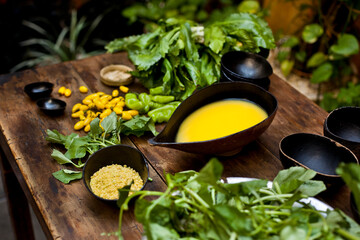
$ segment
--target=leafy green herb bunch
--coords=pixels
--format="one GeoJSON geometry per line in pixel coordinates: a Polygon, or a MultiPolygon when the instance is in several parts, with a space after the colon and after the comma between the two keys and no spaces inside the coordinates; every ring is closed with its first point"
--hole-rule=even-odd
{"type": "Polygon", "coordinates": [[[153,32],[145,33],[141,35],[133,36],[114,40],[105,46],[107,51],[111,53],[118,51],[127,51],[130,59],[137,69],[131,73],[136,77],[139,78],[142,84],[149,89],[156,88],[161,90],[162,94],[175,96],[177,100],[183,100],[190,96],[196,88],[208,86],[218,81],[220,77],[220,63],[221,57],[225,52],[233,50],[240,50],[252,52],[260,52],[260,47],[270,49],[275,47],[272,31],[264,20],[253,14],[245,13],[231,14],[223,21],[218,21],[206,26],[201,25],[189,20],[171,18],[159,21],[158,26],[153,32]]]}

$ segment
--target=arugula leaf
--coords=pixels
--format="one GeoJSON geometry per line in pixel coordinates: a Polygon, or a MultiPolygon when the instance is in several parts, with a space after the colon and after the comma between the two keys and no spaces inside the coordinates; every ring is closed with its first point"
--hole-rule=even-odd
{"type": "Polygon", "coordinates": [[[132,134],[138,136],[136,137],[142,136],[145,132],[150,131],[155,135],[159,134],[156,131],[154,122],[152,121],[150,117],[149,117],[137,115],[130,120],[123,122],[121,126],[121,131],[124,135],[128,135],[132,134]]]}
{"type": "Polygon", "coordinates": [[[82,172],[80,171],[75,171],[64,169],[62,169],[52,174],[55,178],[64,183],[67,184],[71,181],[81,179],[82,177],[82,172]]]}
{"type": "Polygon", "coordinates": [[[75,138],[73,139],[70,144],[67,148],[68,150],[65,154],[66,157],[70,159],[74,159],[81,158],[85,157],[85,156],[87,152],[88,137],[86,136],[82,137],[75,138]]]}
{"type": "Polygon", "coordinates": [[[57,130],[53,130],[47,129],[46,131],[47,135],[46,140],[53,143],[63,144],[64,143],[66,138],[65,137],[64,135],[60,134],[57,130]]]}
{"type": "Polygon", "coordinates": [[[101,125],[104,129],[104,136],[107,133],[111,132],[115,130],[116,130],[117,126],[117,116],[115,112],[111,112],[111,114],[102,120],[101,125]]]}
{"type": "Polygon", "coordinates": [[[53,149],[53,151],[51,155],[51,157],[55,159],[58,163],[63,165],[64,164],[71,164],[78,168],[84,167],[82,166],[85,164],[76,164],[67,157],[62,153],[59,151],[55,149],[53,149]]]}
{"type": "Polygon", "coordinates": [[[100,120],[99,118],[95,118],[95,119],[91,121],[90,126],[90,130],[89,135],[93,136],[94,137],[95,137],[101,134],[103,131],[100,126],[100,120]]]}

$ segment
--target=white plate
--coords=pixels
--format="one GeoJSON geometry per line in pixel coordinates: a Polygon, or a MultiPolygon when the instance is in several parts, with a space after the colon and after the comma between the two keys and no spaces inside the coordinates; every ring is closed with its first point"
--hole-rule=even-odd
{"type": "MultiPolygon", "coordinates": [[[[327,204],[315,198],[311,197],[303,199],[301,199],[301,202],[308,204],[311,204],[316,210],[321,211],[333,210],[333,208],[327,204]]],[[[255,180],[259,180],[255,178],[237,177],[228,177],[227,179],[226,177],[227,183],[237,183],[250,181],[255,180]]],[[[267,184],[268,188],[272,188],[272,182],[270,181],[269,180],[267,184]]]]}

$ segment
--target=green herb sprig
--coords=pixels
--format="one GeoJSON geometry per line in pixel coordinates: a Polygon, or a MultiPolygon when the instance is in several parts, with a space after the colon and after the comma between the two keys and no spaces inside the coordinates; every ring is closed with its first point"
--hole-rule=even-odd
{"type": "Polygon", "coordinates": [[[316,172],[299,167],[294,167],[281,171],[274,180],[271,188],[267,187],[267,180],[259,180],[230,184],[220,181],[223,169],[221,163],[216,159],[211,159],[205,167],[198,172],[188,171],[165,175],[168,187],[165,192],[139,191],[127,197],[128,192],[124,189],[119,190],[120,196],[118,203],[120,207],[119,231],[118,235],[121,240],[121,219],[124,211],[128,209],[129,203],[133,198],[137,198],[135,202],[135,214],[137,221],[143,224],[144,229],[147,239],[151,240],[166,239],[244,239],[248,240],[255,239],[267,239],[271,240],[294,239],[360,239],[360,226],[339,210],[318,211],[311,205],[300,201],[301,199],[316,195],[326,189],[324,182],[312,180],[316,172]],[[144,198],[148,196],[158,196],[155,200],[148,201],[144,198]]]}
{"type": "MultiPolygon", "coordinates": [[[[51,155],[60,165],[69,164],[77,168],[82,168],[85,163],[81,161],[87,154],[91,154],[104,147],[119,144],[121,143],[121,134],[128,135],[132,134],[138,136],[142,136],[145,132],[150,131],[155,135],[157,134],[154,123],[150,117],[136,115],[133,119],[126,121],[121,118],[118,118],[115,112],[113,112],[100,123],[100,118],[95,118],[90,124],[90,130],[87,135],[80,137],[79,134],[73,133],[66,136],[60,133],[56,130],[47,129],[47,135],[46,140],[52,143],[63,145],[67,151],[64,153],[54,148],[51,155]]],[[[53,176],[62,182],[67,183],[73,180],[81,178],[78,171],[72,172],[62,169],[53,176]]]]}

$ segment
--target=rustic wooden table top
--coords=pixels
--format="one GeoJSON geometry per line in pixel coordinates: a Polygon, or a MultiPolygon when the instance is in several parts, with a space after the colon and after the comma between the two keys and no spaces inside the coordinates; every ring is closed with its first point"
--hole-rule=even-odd
{"type": "MultiPolygon", "coordinates": [[[[73,130],[73,126],[76,120],[71,118],[71,107],[76,103],[81,101],[84,97],[77,89],[82,85],[87,86],[91,92],[102,91],[110,94],[113,89],[102,84],[99,79],[100,69],[109,64],[122,64],[131,65],[125,53],[106,54],[78,61],[68,62],[7,75],[0,76],[0,136],[1,156],[3,164],[4,177],[14,174],[27,200],[33,208],[46,235],[50,239],[97,239],[101,234],[116,231],[118,226],[118,209],[94,198],[86,189],[82,181],[76,181],[66,185],[58,181],[51,174],[61,169],[60,165],[51,158],[52,146],[45,139],[47,129],[55,129],[64,134],[70,134],[73,130]],[[66,101],[67,105],[64,115],[57,117],[50,117],[41,112],[36,105],[24,92],[24,86],[30,82],[47,81],[55,84],[52,96],[66,101]],[[65,86],[73,90],[72,96],[68,98],[58,96],[57,91],[60,86],[65,86]]],[[[280,140],[290,134],[300,132],[314,133],[322,135],[322,126],[327,113],[293,88],[285,81],[272,74],[270,92],[277,98],[279,105],[277,113],[273,122],[267,130],[254,142],[248,145],[237,155],[233,157],[219,158],[224,166],[224,177],[252,177],[272,180],[283,167],[279,159],[278,146],[280,140]]],[[[163,172],[173,173],[190,169],[198,170],[202,168],[210,156],[197,155],[166,148],[150,146],[146,141],[152,136],[148,134],[140,138],[135,137],[123,138],[122,143],[137,147],[145,156],[150,164],[150,177],[154,180],[146,185],[147,190],[163,190],[167,187],[164,182],[163,172]]],[[[346,185],[321,194],[320,199],[352,216],[349,201],[349,191],[346,185]]],[[[141,239],[142,226],[136,222],[131,210],[125,213],[123,231],[125,239],[141,239]]],[[[18,203],[11,196],[16,187],[12,188],[9,179],[6,183],[11,207],[15,208],[18,203]]],[[[131,91],[140,92],[145,90],[140,84],[136,82],[129,86],[131,91]]],[[[18,239],[22,233],[17,233],[18,239]]],[[[12,211],[16,215],[16,209],[12,211]]]]}

